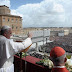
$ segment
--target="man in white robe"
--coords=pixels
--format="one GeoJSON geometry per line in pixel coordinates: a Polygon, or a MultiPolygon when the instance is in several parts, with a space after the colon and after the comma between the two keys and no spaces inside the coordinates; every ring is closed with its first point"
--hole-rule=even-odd
{"type": "Polygon", "coordinates": [[[15,42],[11,39],[10,38],[12,34],[12,29],[8,26],[3,26],[1,29],[0,42],[0,72],[14,72],[14,68],[13,61],[14,55],[18,52],[19,52],[24,49],[31,45],[32,43],[31,39],[32,35],[33,34],[29,34],[27,39],[22,42],[15,42]]]}

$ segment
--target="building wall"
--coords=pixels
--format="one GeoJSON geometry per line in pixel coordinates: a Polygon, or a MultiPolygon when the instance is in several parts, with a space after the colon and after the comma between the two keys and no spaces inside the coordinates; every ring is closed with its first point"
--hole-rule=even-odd
{"type": "Polygon", "coordinates": [[[21,34],[22,28],[22,17],[13,15],[10,14],[10,10],[9,7],[8,7],[4,5],[5,6],[0,6],[0,27],[5,26],[3,25],[7,25],[11,27],[12,27],[13,34],[21,34]]]}
{"type": "Polygon", "coordinates": [[[2,16],[0,16],[0,29],[2,25],[2,16]]]}
{"type": "Polygon", "coordinates": [[[36,31],[41,29],[35,28],[25,28],[23,29],[22,30],[22,34],[27,35],[28,33],[28,32],[32,31],[36,31]]]}
{"type": "Polygon", "coordinates": [[[0,15],[0,19],[1,23],[0,21],[0,26],[8,25],[8,26],[12,27],[13,34],[20,34],[22,29],[22,18],[21,17],[13,16],[9,15],[11,16],[5,15],[7,16],[2,15],[1,17],[0,15]]]}
{"type": "Polygon", "coordinates": [[[10,14],[10,10],[9,7],[8,7],[4,5],[2,6],[0,6],[0,14],[10,14]]]}

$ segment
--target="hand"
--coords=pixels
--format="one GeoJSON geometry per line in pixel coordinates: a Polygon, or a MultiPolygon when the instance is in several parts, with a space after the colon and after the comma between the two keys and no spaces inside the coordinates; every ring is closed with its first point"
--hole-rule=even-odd
{"type": "Polygon", "coordinates": [[[32,36],[32,33],[28,33],[28,37],[31,38],[32,38],[33,34],[32,36]]]}

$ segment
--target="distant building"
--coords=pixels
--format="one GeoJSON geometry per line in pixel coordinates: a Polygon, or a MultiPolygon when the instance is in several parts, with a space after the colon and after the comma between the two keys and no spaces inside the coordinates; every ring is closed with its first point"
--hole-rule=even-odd
{"type": "Polygon", "coordinates": [[[29,33],[27,32],[33,31],[37,31],[43,29],[41,28],[34,27],[31,27],[27,28],[23,28],[22,33],[23,35],[27,35],[29,33]]]}
{"type": "Polygon", "coordinates": [[[4,5],[3,5],[1,6],[0,7],[0,28],[5,25],[7,25],[11,27],[13,32],[13,34],[21,34],[22,26],[22,17],[13,15],[10,14],[10,10],[9,7],[8,7],[4,5]]]}

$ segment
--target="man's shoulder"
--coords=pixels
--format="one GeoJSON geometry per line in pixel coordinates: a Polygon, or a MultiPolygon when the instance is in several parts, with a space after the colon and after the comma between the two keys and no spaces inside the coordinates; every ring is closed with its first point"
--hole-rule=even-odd
{"type": "Polygon", "coordinates": [[[0,35],[0,41],[6,41],[6,38],[4,36],[0,35]]]}

